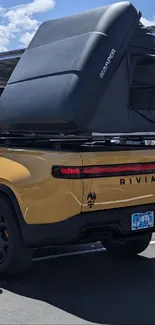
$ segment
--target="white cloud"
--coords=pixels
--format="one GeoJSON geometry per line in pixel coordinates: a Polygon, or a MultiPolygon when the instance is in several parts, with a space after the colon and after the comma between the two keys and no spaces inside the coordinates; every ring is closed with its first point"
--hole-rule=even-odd
{"type": "Polygon", "coordinates": [[[149,20],[143,17],[142,16],[141,21],[144,26],[150,26],[155,24],[155,17],[154,20],[149,20]]]}
{"type": "Polygon", "coordinates": [[[53,9],[55,5],[55,0],[34,0],[24,5],[16,6],[15,6],[11,8],[4,8],[0,6],[0,22],[3,18],[3,24],[4,25],[0,24],[0,51],[5,51],[9,45],[11,38],[14,37],[18,36],[20,41],[22,45],[27,46],[32,38],[37,28],[39,27],[40,23],[34,16],[38,14],[39,13],[43,13],[53,9]],[[23,33],[23,35],[20,34],[23,33]]]}
{"type": "Polygon", "coordinates": [[[35,33],[36,32],[33,32],[29,33],[31,32],[27,32],[21,36],[19,40],[23,45],[25,47],[27,47],[32,39],[35,33]]]}
{"type": "Polygon", "coordinates": [[[3,8],[0,4],[0,15],[4,14],[5,12],[5,8],[3,8]]]}

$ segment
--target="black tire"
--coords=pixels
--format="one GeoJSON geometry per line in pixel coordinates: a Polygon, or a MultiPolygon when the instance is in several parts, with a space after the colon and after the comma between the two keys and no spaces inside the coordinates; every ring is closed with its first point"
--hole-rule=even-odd
{"type": "Polygon", "coordinates": [[[149,245],[152,237],[152,233],[146,233],[138,236],[140,237],[131,240],[131,239],[127,241],[122,242],[122,243],[115,241],[106,240],[106,241],[102,243],[103,245],[110,254],[114,256],[113,257],[120,259],[129,259],[134,258],[139,254],[143,252],[149,245]]]}
{"type": "Polygon", "coordinates": [[[14,210],[10,202],[5,199],[0,198],[0,275],[6,276],[15,275],[19,274],[27,268],[32,260],[32,253],[31,249],[27,248],[24,244],[20,228],[19,227],[14,210]]]}

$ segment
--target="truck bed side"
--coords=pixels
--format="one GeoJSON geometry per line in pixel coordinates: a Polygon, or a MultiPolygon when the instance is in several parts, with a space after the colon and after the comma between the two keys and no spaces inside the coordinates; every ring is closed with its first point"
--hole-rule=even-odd
{"type": "Polygon", "coordinates": [[[72,180],[54,179],[52,176],[52,165],[70,165],[75,166],[77,165],[82,166],[82,160],[80,154],[76,153],[68,153],[41,151],[10,149],[4,149],[0,148],[0,184],[5,185],[13,191],[20,207],[24,220],[29,224],[47,224],[62,221],[72,216],[80,213],[81,211],[83,188],[82,180],[72,180]]]}
{"type": "Polygon", "coordinates": [[[153,171],[151,166],[149,170],[149,164],[155,162],[155,154],[154,150],[136,150],[132,151],[126,150],[127,151],[113,152],[87,153],[82,154],[84,166],[94,166],[92,165],[101,166],[105,165],[110,166],[133,166],[137,166],[137,174],[134,170],[134,173],[130,172],[128,175],[127,173],[120,175],[118,171],[113,177],[111,172],[106,178],[105,174],[104,177],[90,178],[84,179],[84,197],[82,211],[88,211],[93,208],[93,210],[103,210],[124,207],[154,203],[155,201],[155,165],[153,171]],[[88,195],[90,193],[95,193],[96,200],[93,203],[93,207],[89,204],[88,195]],[[147,170],[143,170],[143,166],[145,167],[148,163],[147,170]],[[140,162],[142,165],[138,166],[140,162]],[[138,167],[140,169],[138,172],[138,167]]]}
{"type": "Polygon", "coordinates": [[[17,199],[25,221],[29,224],[45,224],[63,221],[83,212],[88,212],[140,205],[154,203],[155,199],[155,170],[148,173],[144,171],[133,175],[119,176],[121,175],[114,176],[108,175],[108,177],[95,177],[70,179],[64,178],[56,178],[52,176],[52,166],[71,166],[69,167],[95,166],[124,165],[142,163],[155,163],[155,150],[145,150],[110,152],[94,152],[74,153],[33,150],[4,149],[0,148],[0,183],[9,187],[14,193],[17,199]]]}

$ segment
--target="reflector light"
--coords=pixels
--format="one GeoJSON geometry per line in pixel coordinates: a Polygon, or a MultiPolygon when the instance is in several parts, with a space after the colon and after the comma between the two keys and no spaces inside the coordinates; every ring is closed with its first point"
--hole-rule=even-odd
{"type": "Polygon", "coordinates": [[[60,173],[63,175],[80,175],[81,174],[81,170],[78,166],[78,168],[74,167],[62,167],[64,168],[60,168],[60,173]]]}

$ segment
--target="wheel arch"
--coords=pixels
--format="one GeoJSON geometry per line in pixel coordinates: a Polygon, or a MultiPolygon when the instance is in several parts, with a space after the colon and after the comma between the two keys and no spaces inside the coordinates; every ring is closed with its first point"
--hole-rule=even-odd
{"type": "Polygon", "coordinates": [[[22,213],[16,197],[14,193],[10,187],[9,189],[9,186],[1,184],[0,185],[0,197],[6,200],[9,205],[10,205],[14,212],[14,214],[18,223],[18,224],[20,228],[21,231],[20,223],[19,221],[22,217],[22,213]]]}

